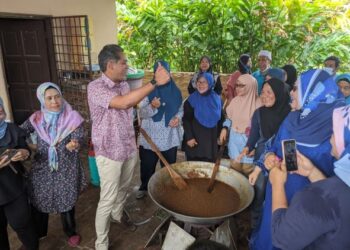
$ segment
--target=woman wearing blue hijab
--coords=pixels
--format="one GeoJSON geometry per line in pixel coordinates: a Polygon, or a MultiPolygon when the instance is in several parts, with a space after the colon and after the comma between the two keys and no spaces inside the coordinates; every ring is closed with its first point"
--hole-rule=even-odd
{"type": "MultiPolygon", "coordinates": [[[[327,176],[334,176],[333,166],[334,158],[329,154],[331,147],[329,140],[332,133],[332,114],[334,109],[341,106],[344,106],[344,102],[339,100],[338,88],[331,76],[325,71],[319,70],[310,70],[301,74],[300,78],[291,92],[291,101],[292,110],[281,125],[271,145],[261,157],[267,170],[271,169],[276,158],[282,159],[282,140],[289,139],[295,139],[297,144],[297,150],[314,162],[317,162],[320,170],[327,176]]],[[[250,245],[250,249],[277,249],[272,246],[271,229],[271,201],[272,197],[271,186],[269,182],[266,187],[265,200],[262,220],[260,226],[252,235],[250,245]]],[[[295,193],[310,183],[308,179],[302,176],[289,174],[285,185],[286,195],[289,202],[295,193]]]]}
{"type": "Polygon", "coordinates": [[[343,73],[345,74],[341,74],[336,77],[336,80],[335,80],[338,86],[340,91],[344,96],[346,104],[349,105],[350,103],[350,73],[343,73]]]}
{"type": "Polygon", "coordinates": [[[188,85],[188,93],[191,94],[195,92],[197,86],[197,82],[199,78],[200,75],[204,73],[208,73],[212,75],[214,83],[213,84],[213,90],[219,95],[221,95],[223,87],[222,86],[219,74],[213,71],[212,61],[211,60],[209,56],[203,55],[200,59],[199,64],[199,68],[198,72],[195,73],[191,79],[188,85]]]}
{"type": "Polygon", "coordinates": [[[266,78],[265,76],[265,81],[266,81],[272,78],[275,78],[283,82],[287,81],[286,80],[286,75],[285,71],[279,68],[269,68],[267,71],[266,78]]]}
{"type": "Polygon", "coordinates": [[[272,235],[273,245],[283,249],[350,249],[350,198],[350,106],[335,109],[333,113],[333,135],[330,142],[332,146],[331,154],[337,159],[334,163],[334,168],[335,176],[328,178],[327,179],[317,167],[321,162],[312,162],[300,153],[298,156],[298,169],[297,173],[308,178],[312,184],[296,194],[288,205],[285,194],[283,190],[287,173],[277,166],[270,173],[270,181],[272,184],[272,189],[275,194],[272,201],[272,235]]]}
{"type": "Polygon", "coordinates": [[[184,133],[184,150],[188,161],[196,161],[194,160],[203,161],[214,162],[216,159],[218,145],[216,144],[223,121],[222,106],[221,100],[218,94],[213,90],[214,82],[212,74],[208,73],[204,73],[198,77],[196,91],[190,95],[184,104],[184,115],[183,119],[184,133]]]}
{"type": "MultiPolygon", "coordinates": [[[[183,114],[181,92],[171,77],[170,81],[164,85],[156,87],[148,96],[143,99],[139,105],[140,111],[140,117],[142,120],[141,126],[151,138],[167,161],[171,164],[176,162],[177,150],[183,136],[183,130],[181,125],[181,121],[183,114]]],[[[139,148],[141,180],[141,184],[139,190],[136,195],[136,198],[140,199],[144,197],[147,190],[147,186],[150,178],[154,174],[157,163],[159,159],[157,155],[153,151],[148,143],[141,134],[140,137],[139,148]]],[[[164,61],[157,61],[154,65],[154,72],[157,70],[159,63],[170,73],[170,67],[168,63],[164,61]]],[[[162,167],[165,165],[161,162],[162,167]]]]}

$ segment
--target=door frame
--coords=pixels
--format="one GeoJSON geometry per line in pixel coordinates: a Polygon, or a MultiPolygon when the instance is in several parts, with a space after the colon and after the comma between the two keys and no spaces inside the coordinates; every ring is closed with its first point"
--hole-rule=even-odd
{"type": "MultiPolygon", "coordinates": [[[[58,84],[58,77],[56,67],[56,63],[54,50],[53,39],[51,20],[52,16],[42,15],[24,14],[10,13],[6,13],[0,12],[0,20],[6,19],[23,20],[39,20],[43,21],[44,25],[45,39],[47,47],[47,52],[49,64],[49,69],[51,81],[58,84]]],[[[6,106],[8,111],[8,119],[13,121],[12,106],[11,100],[10,98],[8,89],[9,87],[7,83],[5,71],[4,66],[4,59],[2,53],[0,53],[0,67],[2,67],[2,75],[0,75],[0,79],[3,78],[4,80],[4,89],[6,89],[6,94],[7,100],[4,100],[6,106]]],[[[0,46],[1,49],[1,43],[0,46]]]]}

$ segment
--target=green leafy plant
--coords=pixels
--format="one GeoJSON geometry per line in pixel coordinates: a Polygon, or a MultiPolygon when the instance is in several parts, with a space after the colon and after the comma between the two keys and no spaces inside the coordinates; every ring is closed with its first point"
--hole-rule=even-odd
{"type": "Polygon", "coordinates": [[[210,55],[215,65],[215,71],[229,73],[235,70],[239,55],[243,53],[249,53],[255,61],[259,50],[266,49],[273,51],[273,66],[282,66],[287,63],[294,63],[300,71],[313,67],[320,67],[324,59],[331,54],[341,57],[343,71],[349,71],[350,39],[350,4],[345,0],[282,0],[275,1],[241,0],[137,0],[119,1],[116,5],[118,28],[118,42],[126,51],[132,65],[142,68],[150,68],[156,59],[167,59],[176,71],[195,71],[198,66],[198,60],[203,55],[210,55]]]}

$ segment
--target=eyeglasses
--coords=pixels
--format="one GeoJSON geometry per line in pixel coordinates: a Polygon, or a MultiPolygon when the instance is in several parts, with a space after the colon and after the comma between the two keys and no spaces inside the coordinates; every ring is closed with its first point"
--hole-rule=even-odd
{"type": "Polygon", "coordinates": [[[203,80],[205,81],[202,80],[198,80],[197,83],[197,85],[204,85],[208,84],[207,81],[203,80]]]}
{"type": "Polygon", "coordinates": [[[292,89],[292,91],[297,91],[298,90],[298,86],[296,85],[294,85],[292,89]]]}

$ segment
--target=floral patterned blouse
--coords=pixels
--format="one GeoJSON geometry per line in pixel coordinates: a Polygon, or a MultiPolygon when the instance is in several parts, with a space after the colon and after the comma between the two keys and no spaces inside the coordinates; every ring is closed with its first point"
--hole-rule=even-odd
{"type": "MultiPolygon", "coordinates": [[[[79,156],[79,152],[74,151],[72,152],[66,149],[66,144],[69,143],[71,139],[77,139],[81,145],[83,141],[83,127],[81,124],[78,128],[60,142],[56,147],[58,158],[58,171],[52,171],[48,162],[48,154],[49,144],[39,137],[37,139],[37,148],[29,175],[29,194],[32,205],[41,212],[50,213],[59,213],[69,211],[74,207],[80,193],[87,185],[82,164],[79,156]]],[[[21,126],[28,136],[35,131],[28,118],[21,126]]]]}

